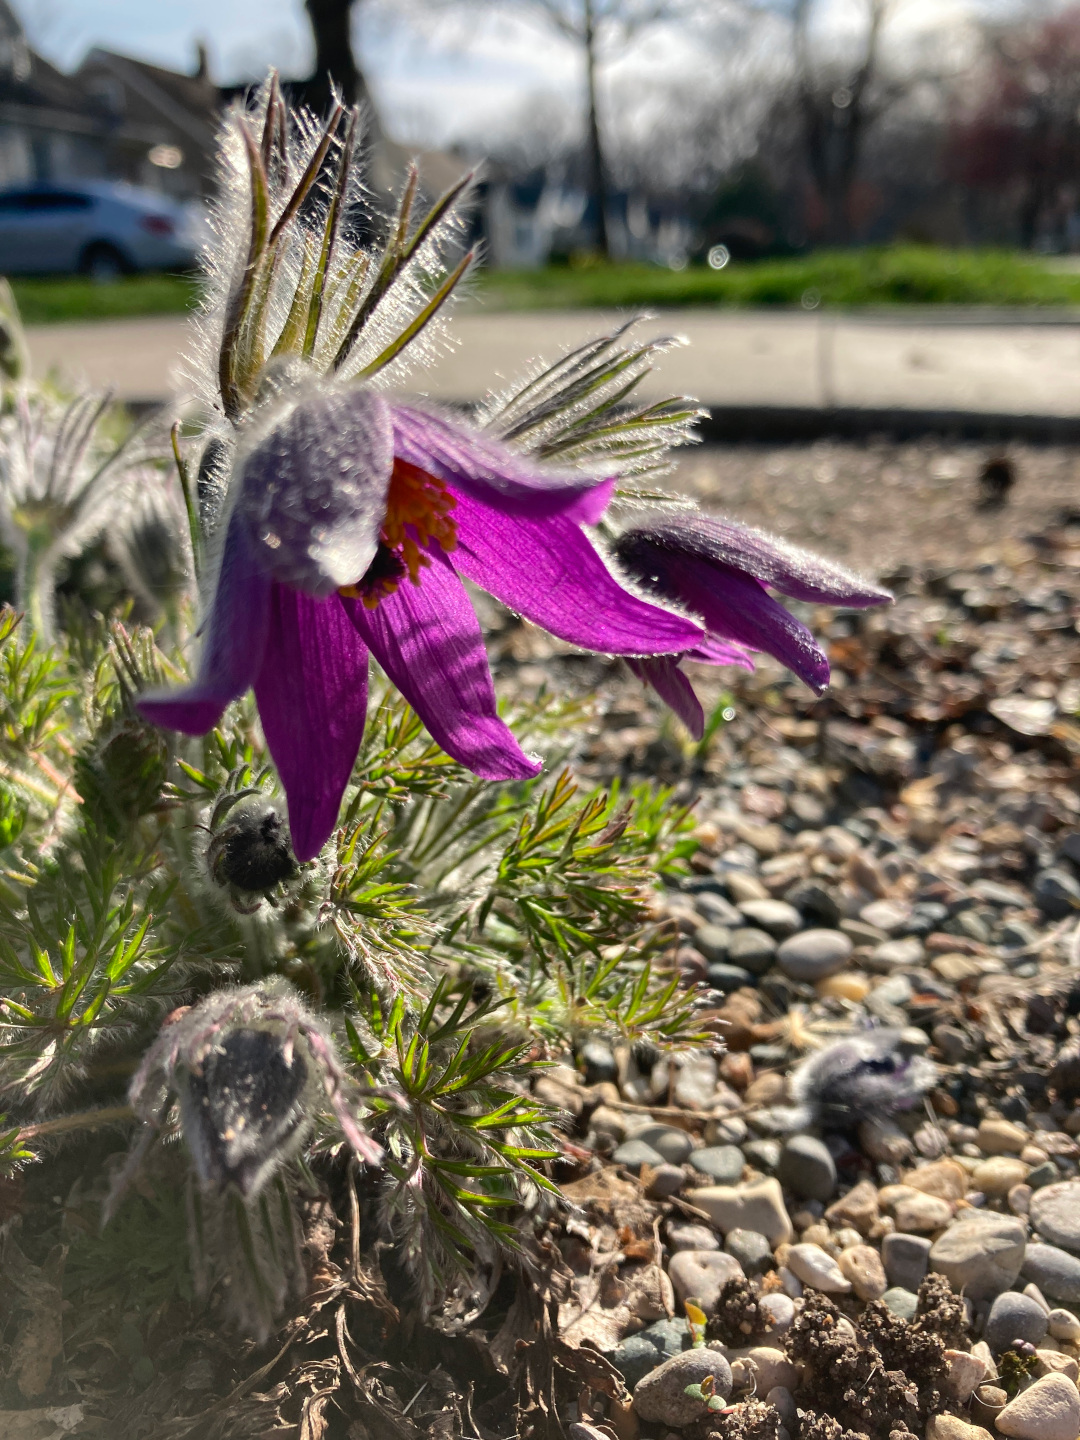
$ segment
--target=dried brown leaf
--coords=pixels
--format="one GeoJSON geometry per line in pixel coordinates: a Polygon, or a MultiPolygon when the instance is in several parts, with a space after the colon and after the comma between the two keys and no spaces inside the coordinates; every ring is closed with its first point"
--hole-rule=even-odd
{"type": "Polygon", "coordinates": [[[63,1350],[63,1311],[62,1278],[68,1247],[57,1245],[50,1253],[43,1267],[36,1267],[29,1261],[13,1240],[9,1238],[4,1249],[4,1278],[17,1292],[22,1316],[12,1348],[10,1371],[14,1376],[20,1393],[27,1399],[35,1399],[45,1394],[50,1384],[54,1362],[63,1350]]]}
{"type": "Polygon", "coordinates": [[[329,1422],[325,1414],[333,1392],[327,1389],[311,1396],[304,1402],[300,1422],[299,1440],[322,1440],[329,1428],[329,1422]]]}

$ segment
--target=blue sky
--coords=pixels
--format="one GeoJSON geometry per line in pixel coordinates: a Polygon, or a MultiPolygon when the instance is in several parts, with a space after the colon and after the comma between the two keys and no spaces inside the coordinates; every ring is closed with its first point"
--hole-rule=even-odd
{"type": "MultiPolygon", "coordinates": [[[[559,93],[569,100],[577,88],[577,57],[564,42],[535,30],[494,18],[471,22],[467,35],[450,21],[433,28],[377,19],[360,27],[358,38],[365,68],[389,127],[427,139],[425,132],[447,130],[448,118],[454,116],[459,129],[476,130],[497,124],[535,92],[559,93]]],[[[63,68],[72,68],[92,45],[99,44],[174,68],[187,69],[193,66],[196,40],[208,43],[215,78],[226,81],[259,75],[272,63],[285,73],[304,74],[310,67],[311,44],[301,0],[12,0],[36,48],[63,68]]]]}
{"type": "MultiPolygon", "coordinates": [[[[571,45],[541,28],[478,7],[436,23],[430,16],[409,22],[410,5],[399,0],[359,6],[358,50],[381,115],[389,131],[408,143],[445,143],[463,137],[475,142],[518,125],[525,113],[534,114],[540,96],[570,116],[580,116],[583,80],[580,57],[571,45]]],[[[90,47],[99,44],[180,70],[193,66],[197,39],[208,43],[214,77],[222,81],[256,78],[274,64],[285,74],[302,75],[310,70],[310,34],[301,0],[10,0],[26,27],[33,45],[63,68],[73,68],[90,47]]],[[[692,84],[697,70],[703,84],[715,70],[718,56],[683,30],[653,30],[601,76],[605,84],[621,76],[646,85],[667,75],[692,84]]],[[[899,0],[896,20],[916,30],[981,10],[1008,7],[1017,0],[899,0]]],[[[825,0],[824,15],[835,30],[843,30],[861,10],[859,0],[825,0]]],[[[699,15],[721,7],[702,6],[699,15]]]]}

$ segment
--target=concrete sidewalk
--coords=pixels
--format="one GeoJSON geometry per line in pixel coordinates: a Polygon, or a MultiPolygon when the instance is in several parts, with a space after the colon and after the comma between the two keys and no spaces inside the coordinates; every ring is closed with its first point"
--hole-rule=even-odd
{"type": "MultiPolygon", "coordinates": [[[[1060,417],[1080,416],[1080,323],[1052,316],[985,319],[953,312],[941,317],[870,314],[729,312],[690,309],[666,312],[640,326],[642,335],[677,334],[690,343],[666,356],[641,393],[653,398],[672,393],[689,393],[711,407],[867,408],[1060,417]]],[[[413,379],[417,389],[446,401],[471,401],[514,378],[534,355],[554,360],[564,349],[603,332],[621,318],[614,311],[487,313],[459,312],[452,325],[457,347],[413,379]]],[[[173,317],[31,327],[28,338],[36,374],[54,368],[135,401],[164,400],[181,387],[179,358],[185,346],[186,321],[173,317]]]]}

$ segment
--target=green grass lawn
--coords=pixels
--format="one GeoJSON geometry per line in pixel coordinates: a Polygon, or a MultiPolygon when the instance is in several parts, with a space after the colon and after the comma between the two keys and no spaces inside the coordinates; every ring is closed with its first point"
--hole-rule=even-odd
{"type": "Polygon", "coordinates": [[[954,251],[928,247],[900,246],[842,251],[819,251],[806,256],[730,264],[719,272],[697,265],[677,272],[643,265],[598,265],[593,268],[554,267],[534,272],[494,272],[480,280],[478,295],[487,308],[524,309],[599,306],[659,306],[712,305],[752,307],[907,305],[1059,306],[1080,304],[1080,274],[1056,273],[1029,256],[1006,251],[954,251]]]}
{"type": "MultiPolygon", "coordinates": [[[[554,308],[672,306],[786,307],[907,305],[1080,306],[1080,274],[1061,273],[1027,255],[995,250],[946,250],[932,247],[896,246],[839,251],[821,251],[799,257],[730,264],[719,272],[697,265],[678,272],[640,264],[616,264],[577,268],[562,266],[527,272],[481,272],[475,285],[475,301],[488,311],[554,308]]],[[[184,313],[194,303],[197,282],[181,276],[141,275],[103,284],[80,278],[13,280],[13,287],[26,323],[184,313]]]]}
{"type": "Polygon", "coordinates": [[[188,277],[147,273],[101,284],[82,277],[46,278],[13,278],[11,283],[24,323],[31,324],[184,313],[192,306],[196,293],[196,282],[188,277]]]}

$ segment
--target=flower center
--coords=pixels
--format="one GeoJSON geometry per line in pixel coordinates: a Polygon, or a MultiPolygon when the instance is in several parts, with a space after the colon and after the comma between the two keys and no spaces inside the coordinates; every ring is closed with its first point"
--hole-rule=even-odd
{"type": "Polygon", "coordinates": [[[457,544],[456,525],[451,515],[457,501],[442,482],[406,461],[396,459],[392,473],[378,551],[369,569],[359,581],[341,588],[340,594],[362,600],[367,608],[374,609],[381,599],[395,592],[406,573],[414,585],[420,584],[420,570],[432,563],[424,548],[434,541],[445,553],[454,550],[457,544]]]}

